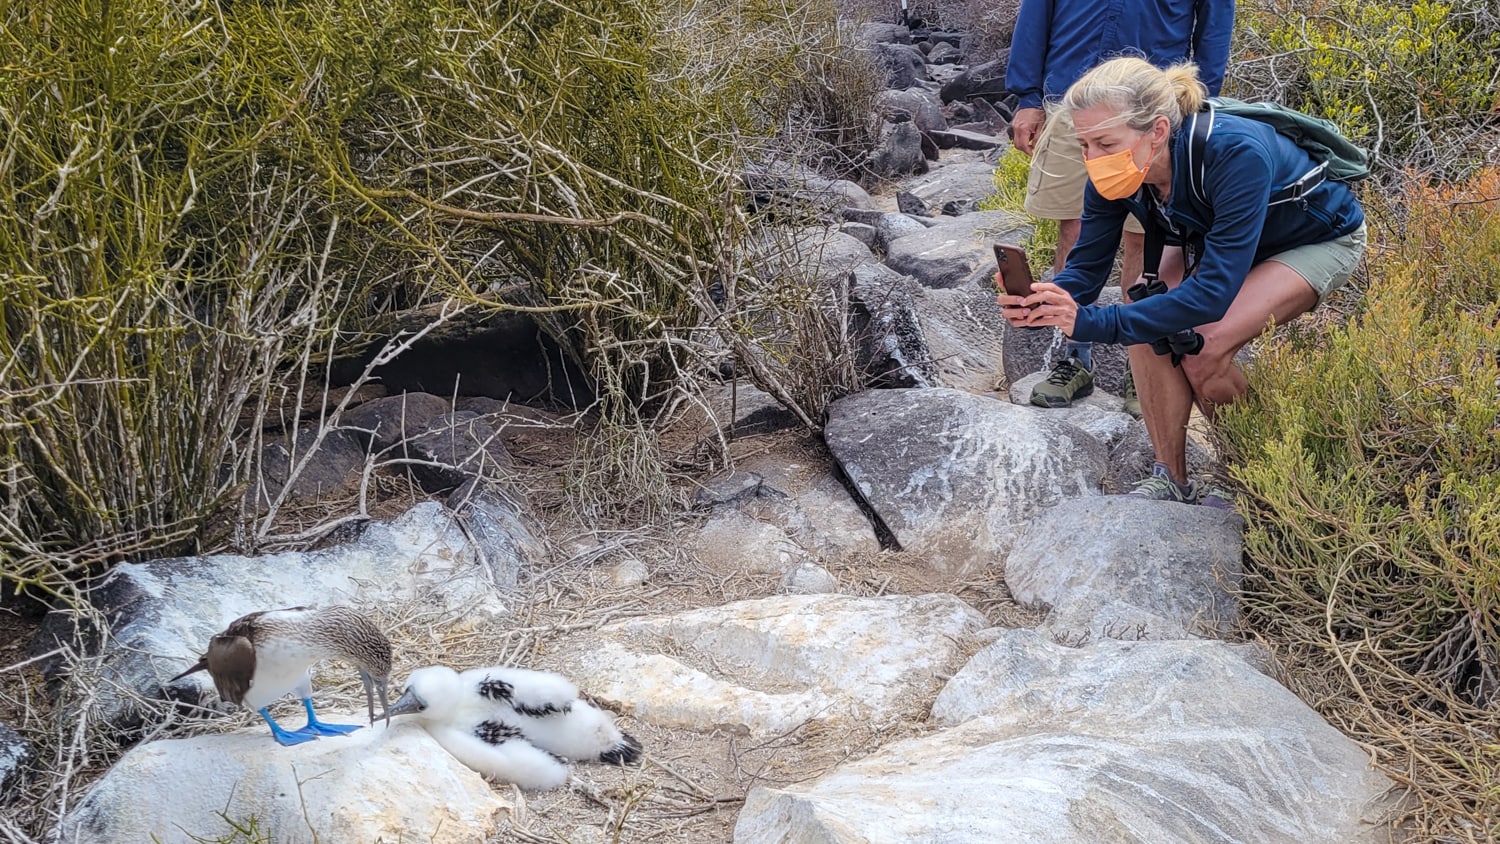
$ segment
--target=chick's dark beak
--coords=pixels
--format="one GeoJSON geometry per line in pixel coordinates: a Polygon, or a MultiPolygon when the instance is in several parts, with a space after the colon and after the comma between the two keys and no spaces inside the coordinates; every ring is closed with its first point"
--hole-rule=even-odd
{"type": "Polygon", "coordinates": [[[395,704],[388,707],[385,712],[385,717],[388,723],[391,716],[415,713],[425,709],[426,705],[413,691],[407,690],[398,700],[395,704]]]}

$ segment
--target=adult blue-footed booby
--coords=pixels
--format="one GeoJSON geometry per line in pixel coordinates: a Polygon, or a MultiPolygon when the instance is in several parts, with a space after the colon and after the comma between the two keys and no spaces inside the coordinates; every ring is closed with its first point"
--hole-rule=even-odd
{"type": "Polygon", "coordinates": [[[207,669],[221,698],[256,711],[267,722],[276,740],[284,746],[314,740],[321,735],[343,735],[358,729],[357,725],[326,724],[316,719],[311,698],[311,666],[324,659],[337,659],[353,664],[363,682],[371,724],[375,722],[374,696],[377,691],[382,708],[387,708],[386,688],[393,654],[389,640],[372,622],[349,607],[336,605],[324,608],[297,607],[250,613],[234,621],[221,633],[213,637],[203,658],[171,681],[207,669]],[[297,731],[286,731],[269,714],[268,705],[295,689],[300,694],[309,722],[297,731]]]}
{"type": "Polygon", "coordinates": [[[408,677],[402,697],[387,712],[387,716],[412,714],[449,753],[474,770],[533,789],[551,788],[563,784],[568,776],[565,761],[599,761],[622,764],[639,759],[640,745],[635,739],[620,731],[608,714],[577,698],[577,688],[564,677],[553,673],[501,667],[474,669],[460,673],[442,665],[417,669],[408,677]]]}

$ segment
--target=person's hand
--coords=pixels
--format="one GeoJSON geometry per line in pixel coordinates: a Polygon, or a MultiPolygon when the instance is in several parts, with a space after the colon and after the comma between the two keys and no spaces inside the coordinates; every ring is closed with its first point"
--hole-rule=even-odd
{"type": "Polygon", "coordinates": [[[1008,130],[1014,146],[1024,154],[1029,157],[1033,154],[1036,142],[1045,123],[1045,114],[1042,108],[1024,108],[1017,111],[1014,115],[1008,130]]]}
{"type": "Polygon", "coordinates": [[[1079,307],[1072,297],[1059,286],[1050,282],[1035,282],[1032,286],[1033,293],[1025,297],[1010,296],[1002,294],[997,296],[997,302],[1003,307],[1003,315],[1013,327],[1058,327],[1065,335],[1072,336],[1079,307]]]}

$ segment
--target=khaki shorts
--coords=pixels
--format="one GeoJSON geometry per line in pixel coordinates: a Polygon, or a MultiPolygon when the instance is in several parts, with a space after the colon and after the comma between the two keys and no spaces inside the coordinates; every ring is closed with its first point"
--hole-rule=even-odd
{"type": "Polygon", "coordinates": [[[1300,275],[1317,292],[1320,305],[1327,296],[1347,283],[1365,251],[1367,244],[1367,226],[1363,223],[1359,229],[1345,236],[1329,241],[1301,246],[1265,259],[1287,266],[1300,275]]]}
{"type": "MultiPolygon", "coordinates": [[[[1087,182],[1087,174],[1080,145],[1076,137],[1070,114],[1067,109],[1058,108],[1049,115],[1040,134],[1032,157],[1024,206],[1025,210],[1034,217],[1053,220],[1073,220],[1082,217],[1084,188],[1087,182]]],[[[1125,218],[1124,231],[1140,234],[1145,230],[1133,214],[1125,218]]]]}

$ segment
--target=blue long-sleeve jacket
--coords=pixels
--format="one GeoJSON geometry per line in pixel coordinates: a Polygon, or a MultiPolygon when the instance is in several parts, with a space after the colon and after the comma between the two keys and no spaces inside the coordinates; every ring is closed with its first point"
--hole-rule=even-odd
{"type": "Polygon", "coordinates": [[[1005,87],[1019,97],[1018,108],[1040,107],[1045,99],[1057,99],[1084,73],[1106,59],[1125,54],[1141,55],[1159,68],[1190,59],[1198,64],[1200,77],[1213,97],[1219,94],[1229,53],[1234,14],[1234,0],[1022,0],[1011,44],[1005,87]]]}
{"type": "MultiPolygon", "coordinates": [[[[1203,253],[1197,270],[1173,290],[1126,305],[1093,305],[1111,273],[1125,215],[1132,213],[1144,221],[1148,212],[1140,194],[1124,200],[1105,200],[1089,184],[1086,188],[1080,236],[1055,281],[1080,304],[1071,338],[1078,341],[1131,344],[1148,343],[1183,329],[1212,323],[1223,317],[1253,265],[1273,255],[1304,245],[1325,242],[1354,232],[1364,221],[1363,210],[1348,185],[1329,180],[1307,193],[1304,200],[1269,205],[1270,196],[1309,171],[1314,163],[1307,153],[1266,123],[1218,112],[1203,155],[1205,204],[1193,195],[1185,166],[1173,166],[1171,191],[1164,208],[1171,221],[1186,237],[1203,236],[1203,253]]],[[[1186,162],[1190,140],[1187,123],[1171,139],[1171,162],[1186,162]]]]}

